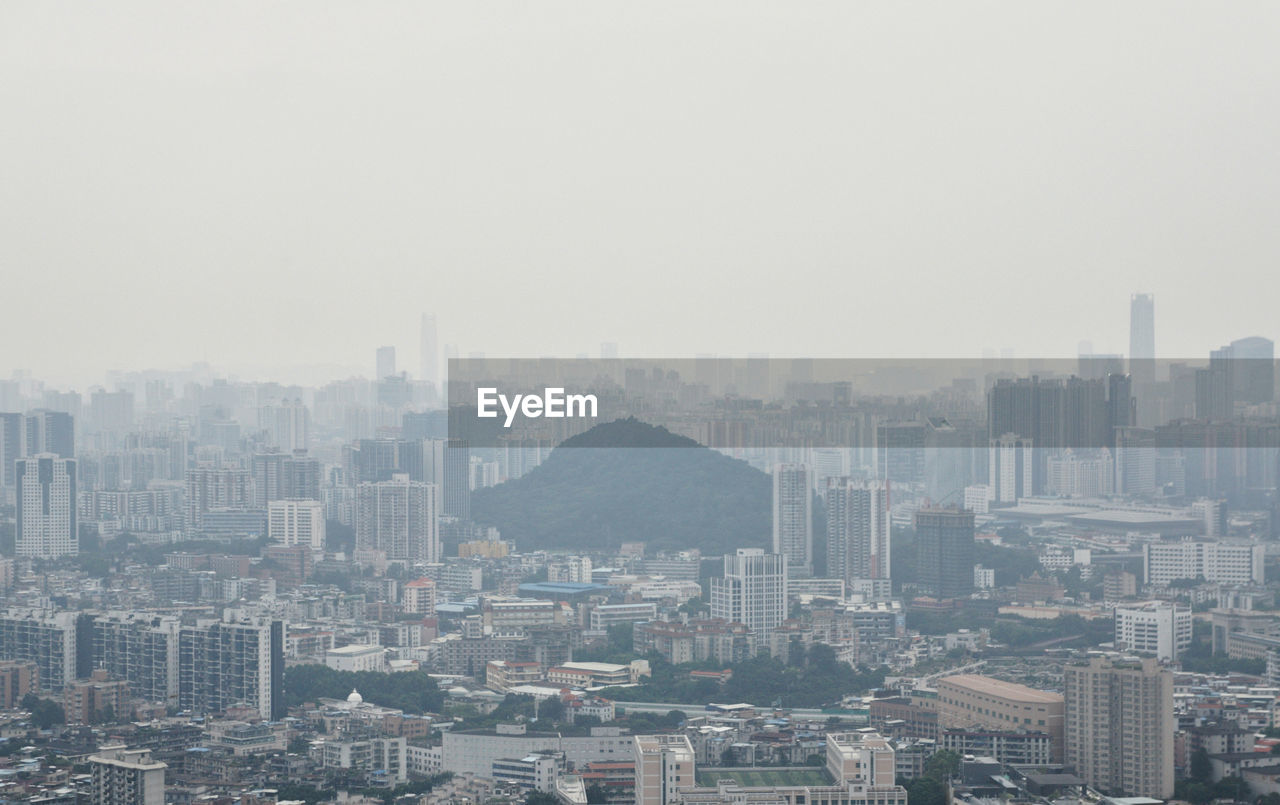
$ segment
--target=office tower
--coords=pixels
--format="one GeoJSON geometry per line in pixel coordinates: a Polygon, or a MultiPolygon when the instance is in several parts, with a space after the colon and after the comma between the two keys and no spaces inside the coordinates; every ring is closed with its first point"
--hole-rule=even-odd
{"type": "Polygon", "coordinates": [[[898,422],[881,424],[875,428],[876,442],[877,477],[891,483],[914,484],[924,481],[925,460],[926,426],[924,422],[898,422]]]}
{"type": "Polygon", "coordinates": [[[53,559],[78,553],[76,460],[45,453],[16,460],[16,554],[22,556],[43,559],[53,559]]]}
{"type": "Polygon", "coordinates": [[[37,679],[40,690],[44,692],[60,692],[65,685],[78,676],[76,647],[77,631],[77,613],[68,611],[59,612],[39,609],[11,608],[0,612],[0,660],[27,661],[34,662],[38,667],[37,679]]]}
{"type": "Polygon", "coordinates": [[[94,431],[100,432],[122,433],[132,428],[134,421],[135,402],[133,393],[128,391],[109,392],[99,388],[93,392],[90,399],[90,419],[94,431]]]}
{"type": "Polygon", "coordinates": [[[201,619],[194,625],[181,627],[179,638],[179,693],[180,707],[195,714],[221,713],[233,707],[245,706],[255,709],[265,720],[278,720],[286,714],[282,683],[284,663],[283,650],[284,634],[282,622],[256,617],[239,617],[229,609],[222,620],[201,619]]]}
{"type": "Polygon", "coordinates": [[[638,735],[633,737],[633,755],[635,774],[635,805],[666,805],[679,801],[677,790],[696,787],[695,755],[689,738],[684,735],[660,734],[656,735],[638,735]]]}
{"type": "Polygon", "coordinates": [[[1137,425],[1136,401],[1133,396],[1132,377],[1126,374],[1112,373],[1106,377],[1107,389],[1106,399],[1107,409],[1107,439],[1105,443],[1108,447],[1114,446],[1115,430],[1119,428],[1128,427],[1137,425]]]}
{"type": "Polygon", "coordinates": [[[812,472],[806,464],[779,463],[773,469],[773,551],[786,557],[789,575],[794,578],[811,576],[813,571],[813,501],[812,472]]]}
{"type": "Polygon", "coordinates": [[[1115,476],[1117,494],[1128,496],[1147,497],[1154,496],[1156,489],[1155,477],[1156,443],[1154,430],[1132,427],[1125,427],[1116,429],[1115,476]]]}
{"type": "Polygon", "coordinates": [[[919,510],[915,516],[916,548],[918,572],[917,583],[921,592],[939,599],[969,596],[973,591],[974,545],[974,513],[958,509],[933,508],[919,510]]]}
{"type": "Polygon", "coordinates": [[[420,379],[431,384],[438,392],[440,388],[439,351],[437,324],[435,315],[423,313],[421,317],[420,326],[420,379]]]}
{"type": "Polygon", "coordinates": [[[179,649],[180,619],[176,616],[142,612],[113,611],[94,616],[91,623],[92,668],[104,670],[114,677],[126,680],[132,693],[146,701],[176,707],[179,702],[179,649]]]}
{"type": "Polygon", "coordinates": [[[470,449],[467,441],[459,439],[448,439],[444,449],[444,476],[443,483],[438,482],[442,488],[442,514],[464,520],[470,520],[470,449]]]}
{"type": "Polygon", "coordinates": [[[752,631],[753,641],[757,647],[768,645],[770,634],[787,618],[787,564],[784,557],[778,554],[765,553],[762,549],[738,548],[736,553],[724,555],[724,578],[711,580],[711,617],[744,624],[752,631]]]}
{"type": "Polygon", "coordinates": [[[379,380],[396,375],[396,363],[395,350],[394,346],[382,346],[377,349],[376,354],[376,375],[375,379],[379,380]]]}
{"type": "Polygon", "coordinates": [[[1031,495],[1034,482],[1034,457],[1032,441],[1011,433],[1006,433],[990,440],[988,467],[988,486],[991,491],[991,499],[997,502],[1013,504],[1023,497],[1031,495]]]}
{"type": "Polygon", "coordinates": [[[127,749],[124,744],[101,747],[97,753],[88,758],[92,779],[90,805],[165,805],[165,778],[166,764],[153,760],[150,749],[127,749]]]}
{"type": "Polygon", "coordinates": [[[1181,607],[1172,602],[1152,601],[1116,607],[1114,611],[1114,621],[1116,648],[1121,650],[1155,655],[1161,661],[1174,662],[1183,651],[1190,647],[1192,640],[1192,613],[1190,608],[1181,607]]]}
{"type": "Polygon", "coordinates": [[[25,423],[23,454],[30,456],[42,453],[50,453],[62,458],[72,458],[75,454],[75,433],[73,417],[68,413],[49,410],[37,410],[26,414],[25,423]]]}
{"type": "Polygon", "coordinates": [[[1169,799],[1174,791],[1174,740],[1177,726],[1173,708],[1173,673],[1152,658],[1138,660],[1104,656],[1091,658],[1087,664],[1068,665],[1064,670],[1066,761],[1089,785],[1113,796],[1125,795],[1169,799]]]}
{"type": "Polygon", "coordinates": [[[194,534],[203,529],[208,512],[215,510],[244,510],[254,507],[253,480],[250,470],[233,467],[214,468],[209,466],[187,470],[186,481],[186,505],[185,526],[189,534],[194,534]]]}
{"type": "MultiPolygon", "coordinates": [[[[22,413],[0,413],[0,487],[11,488],[16,485],[16,469],[15,462],[22,454],[22,448],[24,419],[22,413]]],[[[0,500],[5,496],[0,495],[0,500]]]]}
{"type": "Polygon", "coordinates": [[[856,481],[847,477],[829,479],[826,488],[826,509],[827,575],[845,580],[890,578],[890,558],[889,489],[886,483],[878,481],[856,481]]]}
{"type": "Polygon", "coordinates": [[[1261,337],[1250,337],[1231,342],[1229,349],[1233,363],[1232,372],[1234,399],[1239,402],[1252,405],[1270,402],[1274,399],[1275,385],[1275,363],[1274,344],[1271,340],[1261,337]]]}
{"type": "Polygon", "coordinates": [[[268,536],[271,541],[288,546],[304,546],[316,551],[323,551],[325,546],[326,525],[324,515],[323,504],[317,500],[282,500],[271,501],[268,505],[268,536]]]}
{"type": "Polygon", "coordinates": [[[1156,381],[1155,361],[1154,296],[1150,294],[1135,294],[1131,296],[1130,317],[1130,332],[1129,351],[1130,373],[1138,387],[1148,389],[1156,381]]]}
{"type": "Polygon", "coordinates": [[[357,489],[356,534],[356,551],[381,551],[388,558],[420,563],[435,563],[440,561],[441,554],[438,525],[439,501],[439,487],[435,484],[411,481],[407,474],[397,474],[389,481],[361,484],[357,489]]]}

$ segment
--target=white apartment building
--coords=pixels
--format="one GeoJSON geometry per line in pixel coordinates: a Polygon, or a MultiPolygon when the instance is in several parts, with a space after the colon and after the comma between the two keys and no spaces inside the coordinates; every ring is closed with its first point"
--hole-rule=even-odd
{"type": "Polygon", "coordinates": [[[812,576],[813,565],[813,472],[806,464],[781,463],[774,466],[772,474],[773,492],[773,551],[786,557],[791,576],[812,576]]]}
{"type": "Polygon", "coordinates": [[[325,664],[334,670],[355,672],[362,671],[386,671],[386,649],[378,645],[349,645],[325,651],[325,664]]]}
{"type": "Polygon", "coordinates": [[[268,539],[283,545],[290,546],[302,545],[309,547],[314,551],[324,551],[326,532],[324,505],[318,500],[273,500],[268,503],[268,539]]]}
{"type": "Polygon", "coordinates": [[[1173,661],[1183,651],[1190,647],[1192,639],[1192,611],[1168,602],[1153,601],[1129,606],[1115,607],[1115,639],[1120,649],[1128,651],[1153,654],[1161,660],[1173,661]]]}
{"type": "Polygon", "coordinates": [[[1265,584],[1265,547],[1260,544],[1245,542],[1224,542],[1193,540],[1144,544],[1144,579],[1147,584],[1167,584],[1175,580],[1203,578],[1208,582],[1225,584],[1260,585],[1265,584]]]}
{"type": "Polygon", "coordinates": [[[744,624],[751,629],[756,646],[768,645],[769,636],[787,617],[787,565],[785,557],[779,554],[767,554],[761,549],[739,548],[736,553],[724,555],[724,578],[711,580],[711,617],[744,624]]]}

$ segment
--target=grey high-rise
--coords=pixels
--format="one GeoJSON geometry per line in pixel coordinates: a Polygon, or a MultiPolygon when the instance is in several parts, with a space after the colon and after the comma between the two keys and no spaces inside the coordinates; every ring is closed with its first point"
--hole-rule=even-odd
{"type": "Polygon", "coordinates": [[[920,509],[915,516],[917,575],[917,583],[921,592],[939,599],[966,597],[974,591],[974,514],[969,511],[951,508],[920,509]]]}

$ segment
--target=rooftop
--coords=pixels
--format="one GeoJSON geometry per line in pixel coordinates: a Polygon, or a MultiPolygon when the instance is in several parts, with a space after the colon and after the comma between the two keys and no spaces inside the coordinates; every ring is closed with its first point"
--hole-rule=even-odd
{"type": "Polygon", "coordinates": [[[975,674],[960,674],[939,678],[937,685],[949,684],[979,693],[1014,700],[1050,704],[1061,703],[1065,700],[1060,694],[1039,690],[1023,685],[975,674]]]}

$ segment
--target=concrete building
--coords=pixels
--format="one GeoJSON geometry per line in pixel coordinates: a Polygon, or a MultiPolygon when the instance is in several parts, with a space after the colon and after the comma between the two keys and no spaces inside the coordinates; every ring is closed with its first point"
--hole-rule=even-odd
{"type": "Polygon", "coordinates": [[[739,548],[736,553],[724,555],[724,578],[711,580],[711,614],[713,618],[742,623],[750,628],[756,647],[767,646],[771,631],[780,626],[787,615],[787,562],[780,554],[767,554],[761,549],[739,548]]]}
{"type": "Polygon", "coordinates": [[[1152,601],[1133,605],[1116,607],[1114,611],[1116,647],[1121,650],[1154,655],[1162,661],[1173,661],[1192,644],[1192,610],[1164,601],[1152,601]]]}
{"type": "Polygon", "coordinates": [[[635,805],[666,805],[679,801],[678,790],[684,788],[692,788],[696,786],[695,760],[692,745],[686,735],[638,735],[633,737],[633,756],[635,767],[635,805]]]}
{"type": "Polygon", "coordinates": [[[221,713],[235,706],[256,709],[263,719],[277,720],[285,716],[285,703],[283,694],[284,646],[284,627],[281,621],[258,617],[242,617],[233,610],[227,610],[222,620],[198,619],[194,625],[181,627],[179,638],[179,703],[181,708],[197,714],[221,713]]]}
{"type": "Polygon", "coordinates": [[[1173,673],[1152,658],[1138,660],[1116,656],[1095,656],[1086,664],[1068,665],[1064,670],[1065,728],[1065,759],[1088,784],[1114,796],[1137,796],[1167,799],[1174,794],[1174,745],[1176,726],[1173,707],[1173,673]]]}
{"type": "Polygon", "coordinates": [[[268,514],[267,522],[269,539],[281,545],[290,546],[302,545],[318,552],[325,550],[326,526],[323,505],[319,500],[288,500],[282,499],[272,501],[267,504],[268,514]]]}
{"type": "Polygon", "coordinates": [[[386,649],[379,645],[349,645],[331,649],[325,652],[325,663],[328,667],[338,671],[345,672],[374,671],[381,672],[386,670],[386,649]]]}
{"type": "Polygon", "coordinates": [[[149,749],[127,749],[123,744],[103,747],[88,759],[92,778],[90,801],[93,805],[165,805],[165,776],[166,764],[153,760],[149,749]]]}
{"type": "Polygon", "coordinates": [[[113,680],[105,669],[94,670],[89,679],[73,681],[64,688],[62,701],[67,725],[95,724],[103,720],[112,721],[129,718],[130,713],[129,703],[130,693],[128,682],[120,679],[113,680]]]}
{"type": "Polygon", "coordinates": [[[813,474],[808,465],[792,463],[775,464],[772,471],[773,493],[773,552],[786,557],[789,577],[807,577],[813,574],[813,474]]]}
{"type": "Polygon", "coordinates": [[[412,481],[407,474],[394,474],[391,480],[360,484],[357,490],[356,533],[356,551],[381,551],[388,558],[428,564],[439,563],[441,555],[438,521],[440,510],[440,493],[437,484],[412,481]]]}
{"type": "Polygon", "coordinates": [[[917,510],[914,519],[916,534],[916,556],[918,571],[918,587],[924,593],[940,599],[970,596],[974,588],[974,513],[956,509],[933,508],[917,510]]]}
{"type": "Polygon", "coordinates": [[[402,602],[404,611],[408,613],[419,614],[429,617],[434,616],[436,611],[436,597],[437,593],[435,580],[423,577],[404,584],[402,602]]]}
{"type": "Polygon", "coordinates": [[[443,753],[442,768],[457,774],[469,773],[484,776],[491,774],[493,761],[501,758],[524,757],[543,750],[563,752],[568,763],[579,769],[588,762],[626,760],[632,757],[632,736],[617,727],[593,727],[587,736],[565,736],[558,733],[530,731],[522,724],[500,724],[493,730],[446,731],[442,737],[443,753]]]}
{"type": "Polygon", "coordinates": [[[16,508],[15,547],[17,556],[41,559],[54,559],[78,554],[77,505],[77,462],[73,459],[60,457],[52,453],[40,453],[31,457],[16,460],[16,508]]]}
{"type": "Polygon", "coordinates": [[[889,487],[883,482],[861,481],[842,477],[829,479],[825,492],[827,515],[827,574],[833,577],[843,579],[847,584],[856,579],[890,578],[891,556],[889,533],[889,487]]]}
{"type": "Polygon", "coordinates": [[[1144,577],[1147,584],[1168,584],[1173,581],[1203,578],[1206,582],[1224,584],[1265,584],[1265,548],[1261,543],[1245,542],[1226,542],[1195,540],[1183,540],[1176,542],[1147,543],[1143,547],[1144,577]]]}
{"type": "Polygon", "coordinates": [[[0,710],[16,709],[26,695],[36,692],[39,688],[38,678],[39,669],[35,662],[6,660],[0,662],[0,710]]]}
{"type": "Polygon", "coordinates": [[[1043,733],[1049,736],[1054,762],[1060,762],[1064,754],[1064,700],[1062,695],[981,675],[959,674],[941,678],[936,684],[937,694],[936,704],[942,728],[978,728],[1026,733],[1043,733]]]}
{"type": "Polygon", "coordinates": [[[0,660],[27,661],[35,663],[38,669],[36,679],[40,691],[56,693],[77,677],[76,636],[77,612],[19,608],[11,608],[0,613],[0,660]]]}

